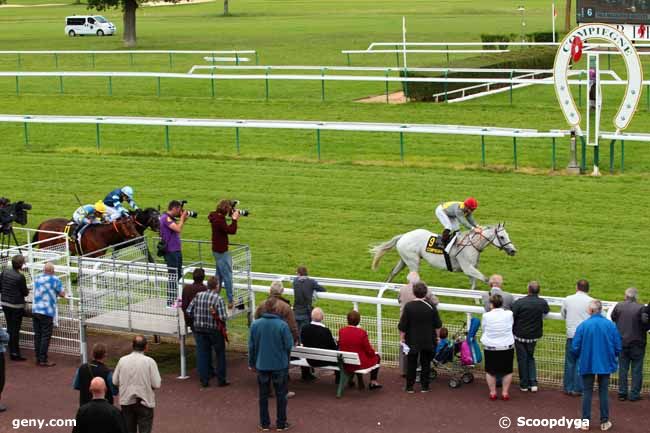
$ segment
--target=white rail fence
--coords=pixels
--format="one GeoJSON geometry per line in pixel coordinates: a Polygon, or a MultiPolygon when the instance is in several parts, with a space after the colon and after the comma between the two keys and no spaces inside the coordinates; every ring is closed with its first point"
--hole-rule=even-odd
{"type": "MultiPolygon", "coordinates": [[[[350,309],[358,309],[360,305],[374,305],[378,308],[375,316],[363,314],[361,325],[367,331],[376,350],[382,354],[382,363],[397,367],[399,351],[398,312],[399,305],[396,299],[390,299],[382,297],[389,291],[398,291],[402,284],[389,284],[378,282],[312,277],[325,287],[376,291],[376,296],[354,295],[331,292],[318,293],[318,299],[351,304],[350,309]]],[[[562,334],[551,333],[547,331],[544,336],[538,343],[536,353],[538,377],[540,383],[555,386],[562,386],[566,337],[562,334]]],[[[465,322],[472,316],[479,317],[484,311],[484,306],[448,303],[438,304],[438,310],[446,312],[462,313],[443,325],[449,329],[450,335],[460,332],[465,322]]],[[[440,297],[462,300],[473,300],[479,304],[485,292],[476,290],[458,289],[430,286],[433,293],[440,297]]],[[[271,282],[280,279],[289,287],[294,276],[282,274],[258,273],[253,272],[250,277],[255,281],[271,282]]],[[[329,314],[325,307],[325,321],[335,335],[340,328],[347,325],[345,315],[329,314]]],[[[563,320],[557,311],[562,304],[564,298],[543,296],[555,312],[548,313],[547,320],[563,320]]],[[[644,390],[650,390],[650,366],[647,362],[644,366],[644,390]]],[[[615,306],[615,302],[603,301],[604,308],[607,313],[615,306]]],[[[268,286],[254,285],[254,291],[268,293],[268,286]]],[[[614,374],[611,385],[614,390],[618,385],[618,376],[614,374]]],[[[512,294],[516,300],[526,295],[512,294]]],[[[287,287],[285,294],[292,295],[293,291],[287,287]]],[[[650,357],[650,349],[646,354],[650,357]]]]}
{"type": "MultiPolygon", "coordinates": [[[[552,70],[536,69],[427,68],[404,68],[333,66],[234,66],[214,65],[193,65],[187,73],[90,71],[0,71],[0,78],[13,78],[15,82],[14,91],[17,96],[24,92],[24,83],[21,88],[21,80],[41,78],[58,78],[58,93],[63,95],[66,91],[65,78],[107,78],[106,90],[109,96],[113,96],[114,78],[155,79],[156,96],[160,97],[163,93],[163,80],[208,80],[210,96],[216,97],[218,83],[232,81],[264,81],[264,100],[270,100],[270,81],[294,81],[320,82],[320,101],[326,101],[326,83],[331,82],[345,83],[358,82],[383,83],[387,103],[389,103],[389,84],[398,84],[402,86],[405,98],[409,98],[409,83],[442,83],[444,91],[432,96],[436,102],[448,102],[457,91],[465,92],[476,88],[487,87],[487,91],[464,97],[464,100],[509,91],[512,105],[514,90],[538,84],[545,85],[553,85],[552,70]],[[462,77],[449,75],[462,73],[483,74],[504,73],[505,77],[462,77]],[[443,76],[427,77],[409,76],[409,73],[424,72],[438,73],[443,76]],[[273,71],[319,71],[321,74],[311,73],[296,74],[276,73],[273,71]],[[468,84],[464,89],[447,91],[449,84],[468,84]],[[337,74],[337,72],[365,72],[367,75],[353,75],[337,74]],[[239,73],[241,71],[259,71],[264,73],[239,73]],[[504,89],[490,91],[490,86],[500,87],[504,89]],[[194,73],[201,70],[210,70],[210,73],[194,73]],[[214,73],[219,70],[237,73],[214,73]],[[377,72],[383,72],[383,75],[369,75],[377,72]]],[[[571,70],[568,75],[579,78],[569,80],[569,84],[577,85],[581,88],[588,85],[586,70],[571,70]]],[[[621,79],[614,71],[606,70],[602,75],[610,75],[612,79],[599,81],[603,85],[627,85],[627,81],[621,79]]],[[[650,87],[650,80],[645,80],[643,84],[650,87]]]]}
{"type": "MultiPolygon", "coordinates": [[[[207,74],[156,72],[102,71],[0,71],[0,77],[8,77],[16,79],[31,77],[51,77],[62,78],[71,77],[98,78],[137,78],[211,80],[248,80],[323,81],[340,81],[412,83],[461,83],[472,84],[483,83],[516,85],[517,84],[531,84],[554,85],[554,78],[525,78],[517,77],[503,78],[435,77],[383,76],[343,75],[325,75],[327,71],[345,70],[352,71],[368,69],[336,67],[320,67],[321,74],[270,74],[273,69],[311,70],[307,67],[287,67],[283,68],[276,66],[256,68],[265,70],[266,74],[207,74]]],[[[473,72],[472,68],[409,68],[408,71],[464,72],[473,72]]],[[[570,85],[588,85],[587,73],[581,70],[572,70],[569,75],[579,75],[585,79],[568,80],[570,85]]],[[[620,86],[627,85],[626,79],[600,80],[601,85],[615,85],[620,86]]],[[[481,72],[496,71],[506,73],[519,70],[515,69],[496,70],[492,69],[474,71],[481,72]]],[[[373,71],[391,71],[400,69],[384,68],[378,68],[373,71]]],[[[525,72],[547,72],[547,70],[520,70],[525,72]]],[[[227,65],[211,68],[214,69],[227,69],[227,65]]],[[[650,85],[650,80],[644,80],[642,85],[650,85]]],[[[253,67],[235,67],[241,70],[254,68],[253,67]]]]}
{"type": "Polygon", "coordinates": [[[129,55],[129,63],[132,67],[135,63],[135,55],[167,55],[170,70],[174,67],[174,55],[208,55],[212,56],[212,62],[219,61],[217,55],[234,55],[234,60],[238,65],[240,61],[249,61],[239,56],[244,55],[255,55],[256,65],[259,61],[259,53],[255,50],[0,50],[0,56],[15,55],[18,69],[22,67],[25,56],[40,55],[45,55],[52,56],[55,68],[59,68],[60,56],[73,55],[77,57],[80,55],[89,55],[93,69],[95,67],[97,55],[129,55]]]}

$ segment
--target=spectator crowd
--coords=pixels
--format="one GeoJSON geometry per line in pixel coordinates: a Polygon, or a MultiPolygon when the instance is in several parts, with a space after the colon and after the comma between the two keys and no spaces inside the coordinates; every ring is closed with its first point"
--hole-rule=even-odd
{"type": "MultiPolygon", "coordinates": [[[[373,391],[380,390],[379,375],[382,360],[362,326],[362,315],[354,309],[346,314],[347,325],[338,330],[337,336],[326,326],[324,310],[313,305],[324,288],[302,266],[297,268],[293,284],[294,303],[285,297],[282,280],[271,283],[268,297],[256,308],[248,339],[248,368],[257,375],[260,431],[269,431],[273,424],[278,432],[292,428],[288,418],[288,400],[296,394],[289,390],[289,371],[292,350],[295,346],[357,354],[359,365],[308,358],[301,368],[301,379],[306,382],[318,380],[317,370],[323,367],[335,370],[334,383],[373,391]],[[269,398],[276,399],[275,423],[269,412],[269,398]],[[370,375],[367,387],[363,379],[366,373],[370,375]]],[[[612,373],[618,372],[618,400],[635,402],[642,399],[643,368],[650,309],[638,301],[638,289],[630,288],[625,291],[624,299],[605,315],[601,301],[590,297],[588,280],[578,280],[575,292],[564,299],[560,311],[566,327],[563,391],[570,396],[581,397],[582,420],[590,420],[594,385],[598,384],[600,430],[606,431],[612,427],[607,393],[612,373]]],[[[155,390],[161,387],[161,378],[156,362],[146,354],[149,342],[140,334],[133,339],[131,353],[120,358],[113,371],[106,365],[107,347],[99,342],[92,347],[92,360],[79,366],[72,381],[74,389],[79,390],[79,405],[74,432],[112,432],[147,433],[152,431],[156,403],[155,390]]],[[[540,296],[541,288],[537,281],[528,282],[527,295],[517,298],[503,290],[503,277],[494,274],[489,280],[490,289],[483,298],[484,312],[481,321],[481,338],[489,400],[510,400],[515,356],[517,361],[520,392],[536,393],[539,389],[535,351],[544,334],[544,319],[550,312],[549,303],[540,296]]],[[[0,274],[0,294],[7,330],[0,330],[0,397],[5,383],[5,351],[9,351],[9,361],[26,361],[20,349],[20,328],[26,314],[33,320],[35,362],[38,367],[53,367],[47,355],[59,297],[66,295],[51,263],[44,265],[43,272],[33,280],[34,301],[30,310],[25,299],[29,293],[24,273],[25,259],[19,255],[12,258],[11,265],[0,274]]],[[[410,273],[400,291],[399,358],[405,393],[414,394],[418,383],[420,393],[430,392],[431,369],[445,362],[439,355],[454,343],[438,312],[439,301],[416,273],[410,273]]],[[[231,289],[226,295],[228,307],[222,298],[220,277],[230,278],[224,269],[205,281],[205,270],[198,268],[193,271],[193,282],[184,286],[182,294],[182,314],[195,339],[198,377],[201,387],[209,387],[211,379],[216,378],[216,387],[228,386],[226,353],[228,312],[233,302],[231,289]]],[[[224,252],[215,252],[215,261],[228,260],[224,252]]],[[[7,408],[0,404],[0,412],[7,408]]]]}

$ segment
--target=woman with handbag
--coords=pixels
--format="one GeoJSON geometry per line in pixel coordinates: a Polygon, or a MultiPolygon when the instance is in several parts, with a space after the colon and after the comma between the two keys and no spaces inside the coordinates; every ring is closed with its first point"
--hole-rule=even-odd
{"type": "Polygon", "coordinates": [[[12,269],[5,269],[0,275],[0,289],[1,303],[7,325],[7,329],[9,336],[9,347],[10,359],[14,361],[25,361],[26,359],[21,354],[19,340],[22,320],[25,315],[26,304],[25,299],[29,293],[25,277],[22,273],[23,268],[25,264],[25,258],[21,255],[16,255],[11,259],[12,269]]]}

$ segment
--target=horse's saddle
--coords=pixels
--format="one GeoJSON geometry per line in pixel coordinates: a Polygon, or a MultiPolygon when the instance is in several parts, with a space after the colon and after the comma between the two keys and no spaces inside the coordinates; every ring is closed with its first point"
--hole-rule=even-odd
{"type": "Polygon", "coordinates": [[[73,221],[69,221],[64,228],[63,232],[68,236],[69,241],[74,242],[75,242],[75,235],[77,230],[78,224],[73,221]]]}
{"type": "Polygon", "coordinates": [[[82,237],[84,233],[90,225],[90,224],[85,225],[79,229],[79,224],[73,221],[69,221],[66,225],[64,229],[64,233],[68,236],[69,241],[71,242],[76,246],[76,250],[81,253],[82,252],[81,241],[82,237]]]}
{"type": "Polygon", "coordinates": [[[444,254],[444,246],[442,246],[442,240],[438,241],[439,237],[441,240],[441,236],[433,235],[429,238],[425,250],[427,253],[436,254],[444,254]]]}
{"type": "MultiPolygon", "coordinates": [[[[452,272],[453,268],[451,262],[448,252],[448,249],[443,246],[441,236],[436,235],[432,235],[429,239],[425,248],[425,252],[438,255],[443,255],[445,260],[448,271],[452,272]]],[[[448,245],[452,245],[451,241],[448,245]]]]}

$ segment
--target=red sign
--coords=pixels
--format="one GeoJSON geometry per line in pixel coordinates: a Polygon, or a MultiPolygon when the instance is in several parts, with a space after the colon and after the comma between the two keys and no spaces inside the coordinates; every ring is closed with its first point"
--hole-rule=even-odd
{"type": "Polygon", "coordinates": [[[583,47],[583,42],[580,37],[576,36],[573,40],[571,46],[571,55],[574,62],[578,62],[580,59],[582,55],[583,47]]]}

